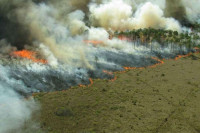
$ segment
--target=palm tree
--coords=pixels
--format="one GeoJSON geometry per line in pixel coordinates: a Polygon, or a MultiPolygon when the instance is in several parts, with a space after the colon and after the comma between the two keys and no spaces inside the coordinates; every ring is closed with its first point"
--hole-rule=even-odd
{"type": "Polygon", "coordinates": [[[178,32],[176,31],[174,31],[173,34],[174,36],[178,36],[178,32]]]}

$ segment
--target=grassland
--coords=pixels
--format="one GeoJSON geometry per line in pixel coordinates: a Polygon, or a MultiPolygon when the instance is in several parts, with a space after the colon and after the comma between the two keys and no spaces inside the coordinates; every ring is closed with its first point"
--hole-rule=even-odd
{"type": "Polygon", "coordinates": [[[196,133],[200,132],[200,77],[200,54],[194,54],[191,56],[183,58],[176,61],[172,60],[166,60],[165,64],[158,66],[155,68],[146,68],[142,70],[137,69],[135,70],[129,70],[125,73],[117,74],[117,80],[113,82],[106,80],[94,80],[94,84],[90,87],[75,87],[66,91],[47,93],[41,93],[36,95],[35,98],[40,102],[41,106],[40,116],[36,118],[41,122],[41,128],[50,133],[196,133]]]}

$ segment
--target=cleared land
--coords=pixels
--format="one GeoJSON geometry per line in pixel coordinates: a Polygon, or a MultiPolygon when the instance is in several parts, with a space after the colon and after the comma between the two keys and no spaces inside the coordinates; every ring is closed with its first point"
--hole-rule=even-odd
{"type": "Polygon", "coordinates": [[[75,87],[66,91],[60,92],[45,93],[37,94],[35,98],[38,99],[41,104],[41,113],[39,118],[41,123],[42,128],[51,133],[158,133],[196,133],[200,132],[200,62],[200,54],[193,54],[192,56],[180,59],[176,61],[172,60],[166,60],[165,64],[158,66],[155,68],[148,68],[141,70],[130,70],[125,73],[117,74],[118,79],[114,82],[103,80],[95,80],[93,85],[90,87],[75,87]]]}

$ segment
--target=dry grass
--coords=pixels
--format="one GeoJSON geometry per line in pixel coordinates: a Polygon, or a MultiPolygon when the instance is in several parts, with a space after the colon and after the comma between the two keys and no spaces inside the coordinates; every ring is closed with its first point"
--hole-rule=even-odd
{"type": "Polygon", "coordinates": [[[163,133],[172,132],[191,133],[200,132],[200,77],[200,65],[199,54],[196,54],[189,57],[181,59],[177,61],[171,60],[165,61],[165,64],[154,68],[147,68],[143,70],[131,70],[126,73],[117,74],[118,78],[114,83],[106,80],[95,80],[93,86],[83,88],[75,87],[66,91],[60,92],[45,93],[39,94],[36,97],[41,104],[41,115],[40,119],[42,128],[46,130],[50,133],[134,133],[153,133],[158,132],[163,133]]]}

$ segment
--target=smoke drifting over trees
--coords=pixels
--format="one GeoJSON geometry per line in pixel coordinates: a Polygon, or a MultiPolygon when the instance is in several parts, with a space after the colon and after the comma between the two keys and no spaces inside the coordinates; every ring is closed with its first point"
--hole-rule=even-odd
{"type": "MultiPolygon", "coordinates": [[[[122,70],[125,65],[137,67],[144,67],[157,62],[149,57],[158,55],[156,52],[160,52],[163,56],[171,54],[168,46],[173,45],[174,55],[180,51],[179,47],[169,43],[165,46],[161,45],[149,38],[145,38],[145,33],[140,32],[134,33],[134,42],[123,41],[117,38],[109,39],[110,36],[117,32],[145,29],[145,28],[160,29],[170,31],[165,34],[169,36],[166,42],[172,40],[171,42],[178,42],[178,34],[176,40],[171,36],[172,31],[178,31],[174,33],[182,33],[185,29],[190,30],[183,24],[194,24],[200,20],[200,7],[199,9],[200,1],[194,0],[109,0],[8,0],[0,0],[0,69],[0,128],[0,132],[4,133],[8,133],[12,130],[19,129],[26,120],[30,118],[32,113],[37,105],[33,99],[25,100],[22,94],[29,95],[34,92],[45,91],[50,91],[61,90],[76,85],[84,83],[89,84],[89,78],[112,78],[102,72],[104,70],[115,71],[122,70]],[[25,60],[12,57],[11,54],[13,51],[25,49],[31,50],[37,53],[40,57],[48,61],[47,65],[35,63],[25,60]],[[147,41],[140,41],[137,37],[152,41],[148,47],[147,41]],[[157,49],[155,53],[151,53],[153,48],[157,49]],[[93,40],[93,44],[84,42],[90,42],[87,40],[93,40]],[[144,45],[136,45],[140,43],[144,45]]],[[[184,52],[188,50],[181,47],[184,52]]]]}
{"type": "Polygon", "coordinates": [[[146,0],[142,1],[132,0],[121,0],[117,1],[111,0],[81,0],[83,1],[75,0],[63,0],[59,1],[53,0],[48,1],[44,0],[24,1],[26,0],[12,0],[8,2],[5,0],[0,1],[0,25],[1,23],[0,37],[6,39],[11,43],[19,48],[23,48],[24,44],[32,44],[35,38],[31,33],[32,29],[30,27],[29,22],[25,22],[30,18],[27,18],[33,10],[43,10],[39,12],[35,12],[34,16],[38,18],[45,10],[44,8],[49,8],[45,17],[51,17],[64,26],[67,26],[69,31],[72,32],[70,36],[73,35],[79,34],[88,28],[86,26],[101,26],[107,29],[118,30],[129,30],[141,28],[160,28],[176,30],[180,30],[180,26],[178,23],[184,24],[193,23],[198,17],[200,10],[197,6],[199,1],[193,0],[189,2],[185,0],[172,0],[150,1],[146,0]],[[78,18],[68,17],[69,14],[74,14],[75,17],[79,16],[78,18]],[[42,2],[45,6],[41,6],[42,2]],[[71,13],[75,11],[77,13],[71,13]],[[78,12],[75,10],[80,10],[78,12]]]}

